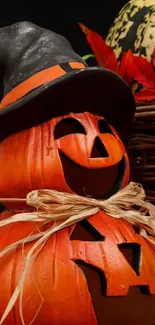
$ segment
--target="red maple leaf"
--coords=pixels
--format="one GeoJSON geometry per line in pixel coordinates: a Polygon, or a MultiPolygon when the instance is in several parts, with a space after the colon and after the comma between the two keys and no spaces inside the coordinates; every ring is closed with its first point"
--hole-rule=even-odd
{"type": "Polygon", "coordinates": [[[100,66],[102,66],[115,72],[120,75],[131,87],[135,81],[144,88],[142,90],[134,93],[135,99],[138,101],[151,101],[155,99],[155,72],[153,67],[155,67],[155,49],[153,54],[152,65],[146,58],[138,57],[133,54],[131,50],[124,52],[119,63],[117,60],[115,54],[111,47],[107,45],[103,38],[97,33],[89,29],[83,24],[79,24],[83,32],[86,34],[88,43],[89,43],[93,51],[100,66]]]}
{"type": "Polygon", "coordinates": [[[136,93],[135,94],[134,96],[137,101],[151,101],[155,100],[155,88],[153,89],[143,89],[140,91],[136,93]]]}
{"type": "Polygon", "coordinates": [[[155,73],[152,65],[146,58],[134,56],[133,59],[134,64],[136,68],[135,70],[134,68],[133,75],[134,79],[140,84],[144,86],[145,88],[150,89],[154,88],[155,86],[155,73]]]}
{"type": "Polygon", "coordinates": [[[120,63],[118,62],[115,54],[111,47],[107,45],[103,38],[97,33],[89,29],[84,25],[83,24],[79,24],[83,32],[86,34],[88,43],[89,43],[93,51],[100,66],[104,67],[111,70],[111,71],[115,72],[121,76],[128,84],[132,84],[133,76],[132,78],[133,62],[133,55],[131,51],[131,50],[123,54],[122,59],[120,63]]]}
{"type": "Polygon", "coordinates": [[[135,70],[134,68],[133,74],[134,78],[139,84],[143,86],[143,89],[140,91],[135,93],[135,99],[138,101],[150,101],[155,100],[155,73],[154,69],[155,61],[155,50],[154,50],[152,62],[152,65],[146,58],[140,57],[138,57],[134,56],[133,61],[134,59],[135,70]]]}
{"type": "Polygon", "coordinates": [[[88,43],[89,43],[95,55],[97,60],[100,65],[115,72],[117,71],[118,67],[118,63],[115,55],[113,51],[105,42],[101,36],[97,33],[88,29],[85,25],[81,24],[79,24],[83,32],[86,34],[88,43]]]}
{"type": "Polygon", "coordinates": [[[134,66],[133,55],[132,51],[131,50],[127,50],[129,51],[123,53],[119,66],[118,74],[130,85],[132,85],[133,79],[133,72],[135,68],[134,66]]]}

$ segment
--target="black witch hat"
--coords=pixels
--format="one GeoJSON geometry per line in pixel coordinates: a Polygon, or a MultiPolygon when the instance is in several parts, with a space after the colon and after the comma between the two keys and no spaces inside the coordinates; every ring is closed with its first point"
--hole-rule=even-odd
{"type": "Polygon", "coordinates": [[[131,126],[133,117],[135,110],[135,102],[131,91],[127,84],[116,74],[109,70],[99,67],[88,67],[79,55],[74,52],[69,42],[62,36],[50,31],[37,26],[29,22],[20,22],[0,29],[0,67],[3,72],[4,88],[4,95],[0,107],[0,140],[1,140],[16,132],[23,130],[44,122],[54,117],[67,114],[71,112],[79,113],[87,111],[103,116],[112,125],[113,125],[121,136],[126,135],[131,126]]]}

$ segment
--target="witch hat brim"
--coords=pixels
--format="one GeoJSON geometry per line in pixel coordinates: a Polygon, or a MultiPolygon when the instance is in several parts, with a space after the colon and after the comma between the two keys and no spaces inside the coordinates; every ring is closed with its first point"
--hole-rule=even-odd
{"type": "Polygon", "coordinates": [[[30,128],[58,116],[65,115],[71,112],[78,113],[87,111],[104,117],[117,131],[121,137],[126,137],[131,127],[135,110],[135,101],[129,86],[116,74],[109,70],[99,67],[86,67],[84,66],[80,69],[76,68],[76,64],[74,64],[74,69],[68,63],[62,65],[61,68],[64,72],[62,75],[47,82],[43,77],[40,85],[40,83],[33,85],[32,78],[39,76],[37,80],[41,80],[40,75],[38,74],[46,75],[50,68],[38,73],[21,84],[11,91],[1,103],[0,118],[0,141],[12,134],[28,128],[30,128]],[[24,83],[28,85],[28,91],[24,96],[20,89],[24,89],[24,83]],[[12,97],[13,93],[17,95],[12,97]],[[13,99],[10,100],[10,94],[13,99]]]}

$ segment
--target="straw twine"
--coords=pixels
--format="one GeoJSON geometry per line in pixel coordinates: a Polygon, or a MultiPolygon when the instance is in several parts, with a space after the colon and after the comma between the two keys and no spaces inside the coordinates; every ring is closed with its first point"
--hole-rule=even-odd
{"type": "MultiPolygon", "coordinates": [[[[132,182],[130,184],[123,189],[106,200],[98,200],[77,195],[50,190],[43,189],[30,192],[25,199],[15,198],[0,198],[0,202],[25,202],[30,206],[36,208],[36,211],[27,213],[23,212],[1,221],[0,222],[0,227],[21,221],[26,222],[38,222],[49,223],[53,221],[53,225],[44,231],[20,240],[10,245],[0,252],[0,257],[9,252],[17,248],[19,244],[23,245],[27,243],[35,241],[25,258],[25,267],[21,277],[1,318],[0,325],[2,324],[13,307],[18,297],[19,297],[19,309],[22,324],[25,325],[22,307],[22,301],[25,277],[29,269],[30,264],[36,257],[52,234],[62,229],[80,221],[90,216],[95,214],[100,210],[102,210],[110,216],[116,218],[122,218],[139,229],[139,233],[153,244],[155,244],[155,242],[148,234],[155,237],[155,206],[145,200],[145,192],[142,185],[132,182]]],[[[34,321],[43,303],[43,299],[36,284],[34,279],[32,279],[38,291],[42,301],[40,306],[35,316],[30,324],[34,321]]]]}

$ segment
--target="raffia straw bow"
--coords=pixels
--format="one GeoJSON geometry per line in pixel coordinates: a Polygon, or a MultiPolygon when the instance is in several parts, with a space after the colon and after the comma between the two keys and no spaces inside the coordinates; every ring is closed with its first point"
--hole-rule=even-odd
{"type": "MultiPolygon", "coordinates": [[[[25,199],[11,198],[0,199],[0,202],[26,202],[28,205],[36,208],[36,212],[20,213],[15,215],[0,222],[0,227],[13,223],[21,221],[38,222],[49,223],[53,221],[53,225],[45,231],[33,235],[33,234],[10,245],[0,252],[0,257],[16,248],[19,244],[23,245],[26,243],[35,241],[25,258],[25,268],[0,321],[0,325],[2,324],[17,300],[18,296],[19,298],[20,313],[22,324],[25,325],[22,307],[22,302],[24,283],[25,277],[28,271],[31,261],[33,261],[52,234],[59,230],[69,226],[86,218],[97,213],[101,209],[110,216],[116,218],[122,218],[138,228],[141,235],[146,238],[155,245],[155,241],[148,236],[148,234],[155,236],[155,206],[145,200],[145,192],[142,185],[132,182],[130,184],[123,189],[106,200],[98,200],[77,195],[50,190],[43,189],[30,192],[25,199]]],[[[42,302],[40,306],[31,324],[36,317],[42,305],[42,302]]],[[[33,281],[38,291],[37,285],[34,280],[33,281]]],[[[43,298],[38,290],[42,301],[43,303],[43,298]]]]}

